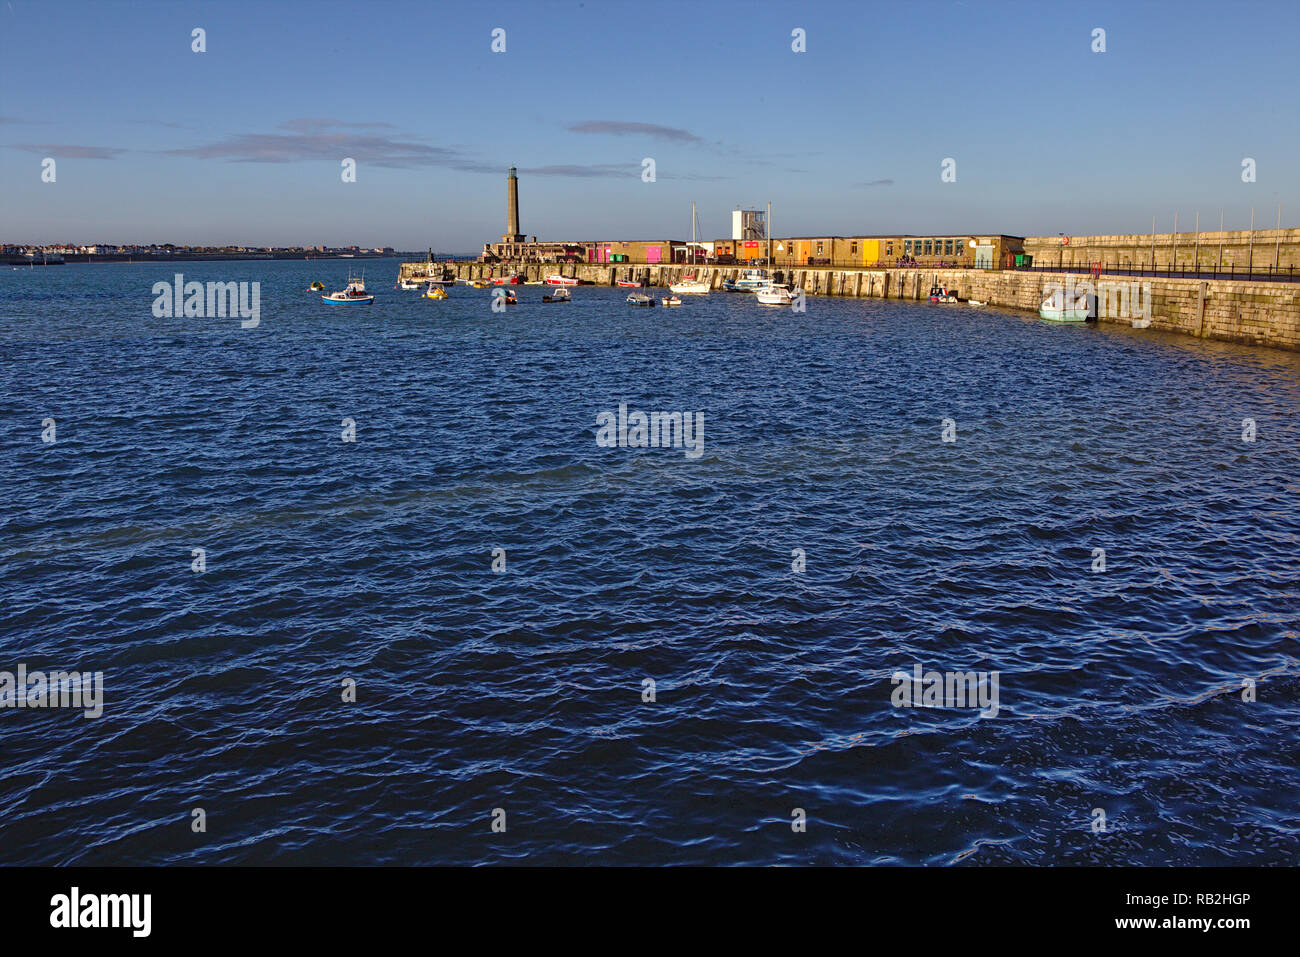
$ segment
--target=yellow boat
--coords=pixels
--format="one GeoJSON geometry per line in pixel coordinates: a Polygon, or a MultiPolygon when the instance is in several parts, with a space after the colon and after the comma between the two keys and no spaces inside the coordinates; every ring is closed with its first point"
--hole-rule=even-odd
{"type": "Polygon", "coordinates": [[[424,294],[425,298],[440,300],[447,299],[449,294],[440,286],[434,286],[430,285],[424,294]]]}

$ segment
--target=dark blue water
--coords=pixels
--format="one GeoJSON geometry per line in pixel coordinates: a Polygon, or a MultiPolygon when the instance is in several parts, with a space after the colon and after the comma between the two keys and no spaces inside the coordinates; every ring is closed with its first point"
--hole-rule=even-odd
{"type": "Polygon", "coordinates": [[[534,286],[503,316],[488,309],[488,292],[458,288],[445,303],[391,290],[397,264],[366,263],[373,308],[329,308],[304,289],[313,278],[341,288],[344,262],[65,266],[0,274],[0,666],[104,672],[104,716],[90,721],[74,710],[0,709],[0,861],[7,863],[1296,863],[1300,850],[1300,668],[1296,667],[1300,579],[1300,356],[1114,327],[1059,327],[1005,311],[812,297],[804,314],[761,309],[747,296],[692,297],[682,309],[632,310],[615,289],[579,288],[570,306],[543,306],[534,286]],[[151,286],[178,271],[195,280],[261,281],[261,321],[153,318],[151,286]],[[595,417],[623,401],[633,410],[703,412],[704,452],[597,447],[595,417]],[[1001,710],[893,708],[891,674],[923,669],[998,671],[1001,710]],[[40,441],[44,418],[57,420],[57,442],[40,441]],[[940,420],[951,417],[958,441],[942,443],[940,420]],[[202,547],[207,571],[191,571],[191,549],[202,547]],[[505,809],[506,832],[492,833],[493,808],[505,809]],[[356,421],[356,442],[341,441],[343,418],[356,421]],[[791,829],[794,808],[807,812],[806,834],[791,829]],[[1242,442],[1244,418],[1256,420],[1257,441],[1242,442]],[[1242,701],[1242,679],[1256,681],[1257,701],[1242,701]],[[204,808],[207,832],[192,831],[193,809],[204,808]]]}

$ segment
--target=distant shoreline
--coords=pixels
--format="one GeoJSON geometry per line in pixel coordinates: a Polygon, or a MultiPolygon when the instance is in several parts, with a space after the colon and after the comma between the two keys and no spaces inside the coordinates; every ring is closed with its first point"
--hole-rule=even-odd
{"type": "Polygon", "coordinates": [[[39,259],[29,260],[24,257],[9,257],[5,264],[18,267],[73,264],[130,263],[158,264],[188,262],[223,261],[295,261],[318,260],[380,260],[385,259],[422,258],[420,253],[395,252],[391,254],[316,255],[286,254],[200,254],[167,256],[117,255],[92,256],[87,254],[63,254],[59,261],[43,262],[39,259]]]}

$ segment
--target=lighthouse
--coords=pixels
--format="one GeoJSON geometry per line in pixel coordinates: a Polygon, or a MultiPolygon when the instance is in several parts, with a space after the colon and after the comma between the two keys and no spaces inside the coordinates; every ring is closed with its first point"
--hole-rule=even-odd
{"type": "Polygon", "coordinates": [[[518,184],[517,171],[515,167],[511,167],[508,171],[507,182],[507,234],[502,236],[502,241],[506,243],[521,243],[525,241],[525,237],[520,231],[518,200],[518,184]]]}

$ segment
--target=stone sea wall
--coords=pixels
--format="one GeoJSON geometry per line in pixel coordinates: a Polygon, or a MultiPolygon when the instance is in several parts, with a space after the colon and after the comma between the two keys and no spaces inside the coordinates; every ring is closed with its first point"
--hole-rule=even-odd
{"type": "MultiPolygon", "coordinates": [[[[1300,351],[1300,283],[1109,276],[1103,273],[1096,282],[1149,284],[1151,328],[1210,339],[1300,351]]],[[[779,278],[803,289],[809,295],[893,298],[924,301],[933,284],[955,290],[961,299],[974,299],[991,305],[1036,312],[1049,283],[1086,283],[1088,272],[1050,274],[1019,271],[908,269],[868,270],[811,268],[789,270],[779,278]]],[[[717,290],[725,279],[739,277],[741,267],[526,264],[515,266],[464,262],[451,266],[435,263],[433,268],[440,277],[444,270],[459,279],[490,279],[516,272],[531,282],[558,273],[608,287],[619,280],[644,280],[659,288],[697,270],[717,290]]],[[[425,279],[429,266],[422,262],[402,263],[403,278],[425,279]]],[[[1129,318],[1105,318],[1101,320],[1129,323],[1129,318]]]]}

